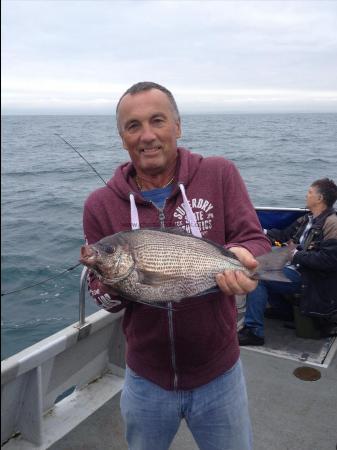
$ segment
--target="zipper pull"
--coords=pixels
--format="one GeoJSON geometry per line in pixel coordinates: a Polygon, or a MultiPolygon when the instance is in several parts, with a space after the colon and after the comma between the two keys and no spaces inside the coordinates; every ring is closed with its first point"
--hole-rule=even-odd
{"type": "Polygon", "coordinates": [[[165,227],[165,215],[163,211],[163,209],[159,209],[159,217],[160,225],[161,229],[164,229],[165,227]]]}

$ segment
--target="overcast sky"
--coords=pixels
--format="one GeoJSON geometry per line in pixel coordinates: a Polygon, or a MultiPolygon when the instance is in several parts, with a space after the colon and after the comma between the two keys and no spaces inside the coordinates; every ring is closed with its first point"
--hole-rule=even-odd
{"type": "Polygon", "coordinates": [[[337,1],[280,1],[167,1],[121,1],[3,0],[2,8],[2,112],[6,114],[113,114],[118,97],[133,83],[146,80],[155,81],[168,87],[175,96],[182,113],[205,112],[295,112],[302,111],[337,112],[337,1]]]}

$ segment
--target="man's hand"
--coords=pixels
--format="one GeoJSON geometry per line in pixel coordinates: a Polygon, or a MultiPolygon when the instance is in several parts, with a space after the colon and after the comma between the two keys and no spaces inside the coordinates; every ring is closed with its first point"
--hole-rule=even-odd
{"type": "MultiPolygon", "coordinates": [[[[219,287],[225,294],[230,295],[241,295],[246,294],[253,291],[257,286],[258,281],[250,279],[241,271],[226,270],[222,273],[217,275],[216,280],[219,287]]],[[[242,264],[249,270],[253,270],[257,267],[258,263],[251,253],[246,249],[242,247],[233,247],[229,249],[229,250],[236,255],[242,264]]]]}

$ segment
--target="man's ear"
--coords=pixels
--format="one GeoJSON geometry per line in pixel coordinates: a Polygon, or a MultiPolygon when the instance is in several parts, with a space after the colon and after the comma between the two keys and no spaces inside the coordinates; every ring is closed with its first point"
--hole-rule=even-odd
{"type": "Polygon", "coordinates": [[[176,139],[177,139],[181,138],[182,134],[181,125],[179,118],[176,122],[176,139]]]}

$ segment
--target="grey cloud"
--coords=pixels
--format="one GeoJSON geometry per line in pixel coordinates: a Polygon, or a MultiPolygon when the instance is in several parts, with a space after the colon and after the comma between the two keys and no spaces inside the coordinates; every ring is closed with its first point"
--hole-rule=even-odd
{"type": "Polygon", "coordinates": [[[110,101],[115,95],[114,86],[127,86],[138,80],[151,79],[181,90],[211,88],[216,89],[285,89],[335,91],[337,75],[337,3],[327,1],[278,2],[184,1],[129,1],[125,2],[87,1],[18,1],[4,1],[3,16],[3,66],[5,103],[13,100],[21,89],[34,104],[34,96],[46,104],[51,97],[62,104],[83,100],[83,108],[97,98],[97,105],[110,101]],[[85,86],[82,92],[60,91],[62,86],[76,84],[85,86]],[[92,88],[98,84],[112,86],[104,92],[92,88]],[[49,86],[50,91],[48,96],[43,89],[49,86]],[[44,87],[35,92],[39,84],[44,87]]]}

